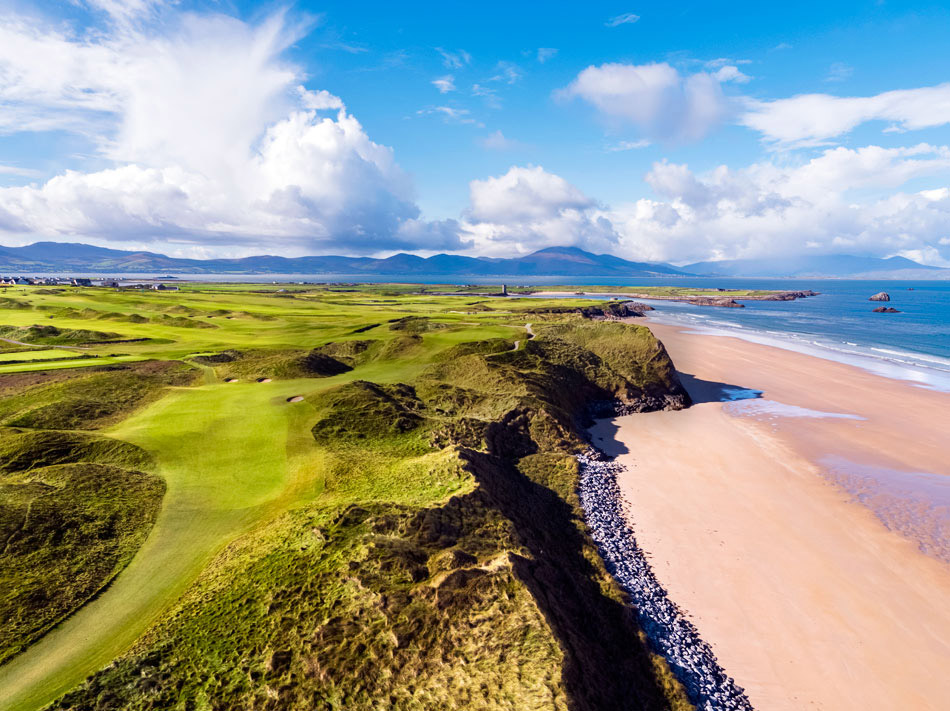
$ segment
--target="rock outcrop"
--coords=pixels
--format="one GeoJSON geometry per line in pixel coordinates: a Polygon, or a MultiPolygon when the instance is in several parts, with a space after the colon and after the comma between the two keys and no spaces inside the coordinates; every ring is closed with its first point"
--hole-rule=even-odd
{"type": "Polygon", "coordinates": [[[878,313],[901,313],[900,311],[892,307],[887,307],[881,306],[873,309],[873,312],[878,313]]]}
{"type": "Polygon", "coordinates": [[[805,298],[819,295],[819,293],[811,290],[801,290],[797,291],[787,291],[781,292],[764,297],[757,300],[772,301],[791,301],[801,298],[805,298]]]}
{"type": "Polygon", "coordinates": [[[609,302],[606,306],[601,309],[593,309],[591,317],[595,318],[600,317],[606,320],[618,319],[630,317],[640,317],[644,316],[646,312],[656,310],[652,306],[638,302],[632,301],[623,301],[619,302],[609,302]]]}
{"type": "Polygon", "coordinates": [[[553,314],[559,314],[576,313],[586,318],[594,320],[618,320],[633,317],[643,317],[645,312],[655,310],[653,306],[633,301],[608,301],[603,306],[575,307],[541,307],[535,310],[534,313],[553,314]]]}
{"type": "Polygon", "coordinates": [[[734,299],[726,297],[690,297],[676,300],[696,305],[705,306],[711,306],[731,308],[745,308],[744,304],[738,303],[734,299]]]}
{"type": "Polygon", "coordinates": [[[885,302],[890,301],[890,296],[886,292],[882,291],[869,297],[869,300],[872,301],[885,302]]]}

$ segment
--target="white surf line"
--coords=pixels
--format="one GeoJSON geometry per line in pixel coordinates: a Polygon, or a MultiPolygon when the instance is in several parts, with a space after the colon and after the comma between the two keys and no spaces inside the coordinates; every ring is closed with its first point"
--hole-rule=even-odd
{"type": "Polygon", "coordinates": [[[752,711],[752,706],[744,690],[721,667],[711,649],[658,582],[624,515],[622,498],[616,475],[625,469],[593,448],[577,457],[580,467],[579,497],[591,535],[597,545],[608,570],[628,594],[638,614],[639,622],[654,649],[664,657],[676,676],[684,686],[690,699],[700,711],[752,711]]]}

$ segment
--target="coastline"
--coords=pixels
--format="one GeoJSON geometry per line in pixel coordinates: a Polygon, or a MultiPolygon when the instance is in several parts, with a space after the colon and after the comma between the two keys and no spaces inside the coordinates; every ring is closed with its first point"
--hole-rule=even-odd
{"type": "Polygon", "coordinates": [[[941,506],[950,485],[950,458],[942,424],[950,420],[950,396],[843,364],[726,336],[698,335],[651,322],[649,327],[664,342],[697,404],[687,411],[648,413],[599,421],[591,431],[594,444],[617,459],[617,480],[638,545],[651,560],[654,575],[673,601],[685,611],[724,669],[747,692],[753,707],[767,709],[938,709],[950,694],[950,614],[945,603],[950,597],[950,507],[941,506]]]}
{"type": "Polygon", "coordinates": [[[664,311],[649,314],[645,325],[676,328],[679,333],[709,336],[726,336],[765,346],[858,368],[883,378],[911,383],[920,387],[950,393],[950,358],[868,343],[863,345],[838,338],[821,337],[749,327],[712,318],[684,321],[683,315],[664,311]]]}

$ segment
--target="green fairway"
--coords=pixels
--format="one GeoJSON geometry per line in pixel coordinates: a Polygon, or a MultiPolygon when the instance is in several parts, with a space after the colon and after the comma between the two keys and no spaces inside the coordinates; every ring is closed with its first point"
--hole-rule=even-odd
{"type": "Polygon", "coordinates": [[[62,350],[52,349],[43,349],[39,350],[30,350],[8,353],[0,353],[0,363],[11,361],[30,360],[42,360],[61,359],[75,357],[75,355],[66,353],[62,350]]]}
{"type": "Polygon", "coordinates": [[[289,381],[265,384],[213,385],[177,390],[108,433],[159,454],[159,473],[165,478],[168,488],[161,513],[147,542],[106,593],[90,603],[22,655],[0,669],[0,709],[39,709],[126,649],[168,605],[181,594],[220,547],[259,520],[287,507],[298,497],[313,495],[320,487],[316,448],[304,425],[307,402],[285,403],[287,397],[313,389],[314,381],[289,381]]]}

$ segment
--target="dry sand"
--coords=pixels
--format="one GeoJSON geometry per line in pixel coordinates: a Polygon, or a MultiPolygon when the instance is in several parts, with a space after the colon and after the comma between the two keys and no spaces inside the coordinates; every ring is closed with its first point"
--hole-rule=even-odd
{"type": "Polygon", "coordinates": [[[707,400],[686,411],[642,414],[603,421],[594,429],[604,449],[618,454],[627,471],[620,479],[639,544],[650,554],[657,577],[711,645],[724,668],[746,689],[754,706],[764,711],[814,709],[830,711],[945,711],[950,708],[950,565],[920,551],[919,541],[883,525],[876,510],[854,502],[852,495],[829,482],[821,463],[831,454],[841,461],[950,476],[950,396],[870,374],[853,367],[727,337],[690,335],[668,326],[650,325],[666,346],[697,400],[707,400]],[[738,416],[716,398],[724,385],[765,391],[762,398],[811,410],[866,418],[790,417],[769,413],[738,416]]]}

